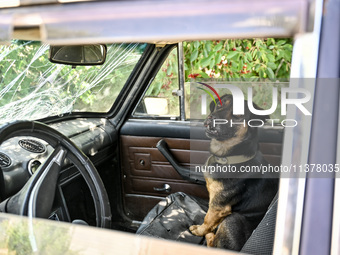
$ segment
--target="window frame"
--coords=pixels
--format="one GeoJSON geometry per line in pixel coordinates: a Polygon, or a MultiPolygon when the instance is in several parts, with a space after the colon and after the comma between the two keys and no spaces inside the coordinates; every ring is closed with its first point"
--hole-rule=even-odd
{"type": "Polygon", "coordinates": [[[165,50],[167,51],[161,62],[157,67],[154,74],[150,80],[147,86],[143,91],[142,95],[140,96],[138,101],[135,105],[130,115],[131,120],[132,119],[158,120],[180,121],[184,121],[186,119],[182,117],[185,116],[185,108],[183,103],[185,99],[184,96],[184,78],[183,73],[184,75],[184,63],[183,59],[181,60],[180,56],[184,57],[183,56],[183,52],[180,54],[180,45],[183,43],[178,43],[176,44],[169,45],[168,44],[169,48],[165,50]],[[139,105],[141,104],[147,92],[161,68],[171,52],[175,48],[177,48],[178,71],[178,90],[181,95],[178,96],[179,100],[179,116],[176,117],[168,116],[138,115],[134,114],[139,105]],[[183,70],[181,71],[182,66],[183,70]]]}

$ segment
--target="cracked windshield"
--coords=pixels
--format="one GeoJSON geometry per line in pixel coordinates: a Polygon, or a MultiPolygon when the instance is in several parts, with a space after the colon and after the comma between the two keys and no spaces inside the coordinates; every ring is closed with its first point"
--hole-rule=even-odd
{"type": "Polygon", "coordinates": [[[147,44],[115,44],[107,45],[107,56],[104,64],[97,66],[78,66],[74,68],[68,65],[54,64],[48,60],[49,49],[49,45],[43,44],[39,42],[15,40],[10,45],[0,46],[0,124],[15,120],[33,120],[45,118],[52,116],[60,116],[74,112],[97,112],[101,113],[109,111],[140,58],[147,44]]]}

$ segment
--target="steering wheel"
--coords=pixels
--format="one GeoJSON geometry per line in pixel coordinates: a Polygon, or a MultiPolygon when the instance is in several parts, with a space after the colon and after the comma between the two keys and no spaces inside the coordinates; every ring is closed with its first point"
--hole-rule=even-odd
{"type": "Polygon", "coordinates": [[[44,124],[33,121],[16,121],[5,125],[0,128],[0,145],[5,141],[16,136],[29,136],[41,139],[47,142],[54,149],[47,159],[31,177],[24,186],[18,193],[2,202],[0,205],[0,211],[32,217],[48,218],[51,212],[57,186],[59,174],[63,164],[66,158],[71,161],[83,177],[91,193],[94,203],[97,227],[109,228],[111,223],[111,211],[107,193],[100,177],[95,167],[89,159],[70,139],[54,129],[44,124]]]}

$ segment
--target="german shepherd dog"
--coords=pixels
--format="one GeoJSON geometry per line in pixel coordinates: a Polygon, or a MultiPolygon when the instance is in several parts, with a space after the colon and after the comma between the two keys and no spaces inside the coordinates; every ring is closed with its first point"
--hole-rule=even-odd
{"type": "MultiPolygon", "coordinates": [[[[206,184],[209,194],[209,208],[205,217],[203,225],[191,225],[190,230],[194,235],[201,236],[205,236],[207,241],[207,246],[216,247],[239,251],[243,246],[265,214],[277,191],[278,185],[278,178],[260,178],[258,174],[255,177],[250,174],[242,178],[232,178],[228,177],[228,173],[224,173],[217,175],[207,171],[205,173],[206,184]]],[[[243,166],[253,166],[268,165],[259,150],[257,131],[257,127],[251,127],[246,123],[250,120],[255,119],[264,121],[270,117],[254,115],[248,108],[246,99],[244,107],[245,111],[244,115],[235,116],[232,111],[233,99],[231,95],[225,95],[221,98],[222,104],[215,105],[213,101],[210,107],[211,113],[204,122],[206,129],[206,135],[211,138],[210,149],[211,155],[207,162],[207,166],[216,166],[231,165],[238,170],[243,166]],[[228,124],[222,124],[218,125],[213,121],[219,119],[228,120],[228,122],[239,123],[232,126],[228,124]]],[[[260,109],[255,104],[255,108],[260,109]]]]}

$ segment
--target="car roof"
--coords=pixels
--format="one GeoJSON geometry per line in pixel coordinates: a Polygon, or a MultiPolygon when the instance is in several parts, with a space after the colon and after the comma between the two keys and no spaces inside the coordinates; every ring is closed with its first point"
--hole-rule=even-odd
{"type": "Polygon", "coordinates": [[[53,44],[76,44],[80,42],[92,43],[133,42],[148,42],[158,44],[172,43],[180,41],[231,38],[276,37],[291,37],[295,34],[305,32],[308,28],[308,0],[285,1],[269,0],[258,1],[244,0],[238,1],[226,0],[150,1],[91,1],[72,3],[56,3],[50,0],[40,0],[46,4],[37,6],[35,0],[20,1],[26,4],[15,7],[1,8],[0,13],[2,19],[0,33],[0,41],[4,42],[14,38],[39,40],[53,44]]]}

